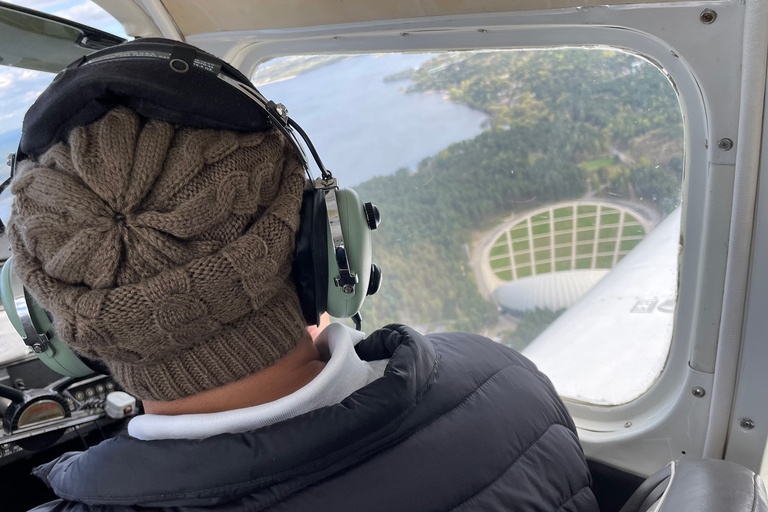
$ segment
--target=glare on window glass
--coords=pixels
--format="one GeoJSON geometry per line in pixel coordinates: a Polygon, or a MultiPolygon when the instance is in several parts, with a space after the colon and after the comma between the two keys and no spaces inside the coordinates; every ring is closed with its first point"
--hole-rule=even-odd
{"type": "Polygon", "coordinates": [[[683,156],[682,118],[676,93],[662,72],[639,56],[611,50],[571,48],[521,51],[463,52],[429,55],[291,56],[263,64],[253,78],[266,97],[283,103],[309,133],[324,160],[343,186],[353,186],[366,201],[376,202],[382,213],[382,225],[374,234],[374,258],[385,271],[381,292],[367,301],[362,312],[366,331],[393,322],[410,324],[424,332],[459,330],[479,333],[527,354],[553,381],[561,395],[570,399],[604,405],[624,404],[643,394],[660,375],[668,354],[674,323],[683,156]]]}

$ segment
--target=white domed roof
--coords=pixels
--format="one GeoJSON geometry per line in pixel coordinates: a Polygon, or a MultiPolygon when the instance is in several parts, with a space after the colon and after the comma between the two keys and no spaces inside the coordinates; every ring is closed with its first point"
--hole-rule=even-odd
{"type": "Polygon", "coordinates": [[[576,270],[542,274],[519,279],[500,286],[493,292],[496,302],[504,309],[519,312],[534,310],[538,308],[548,309],[553,311],[569,307],[575,303],[611,270],[576,270]]]}

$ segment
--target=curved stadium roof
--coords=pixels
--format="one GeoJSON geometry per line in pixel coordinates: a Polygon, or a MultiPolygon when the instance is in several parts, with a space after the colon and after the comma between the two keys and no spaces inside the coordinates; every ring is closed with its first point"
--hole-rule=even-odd
{"type": "Polygon", "coordinates": [[[504,309],[513,312],[519,312],[533,310],[539,308],[546,308],[554,311],[572,306],[588,291],[610,271],[606,270],[582,270],[544,274],[520,279],[498,287],[493,293],[498,304],[504,309]]]}

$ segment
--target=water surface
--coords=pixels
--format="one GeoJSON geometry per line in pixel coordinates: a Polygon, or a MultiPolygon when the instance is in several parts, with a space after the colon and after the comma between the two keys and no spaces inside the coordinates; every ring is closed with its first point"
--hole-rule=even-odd
{"type": "Polygon", "coordinates": [[[440,94],[403,94],[402,90],[410,84],[407,80],[384,83],[383,78],[387,75],[412,67],[417,67],[432,56],[428,55],[389,54],[356,56],[287,80],[265,85],[259,88],[267,98],[284,103],[290,114],[309,134],[326,166],[339,178],[342,186],[351,186],[378,175],[392,174],[402,167],[414,168],[422,158],[434,155],[452,143],[472,138],[481,132],[485,114],[448,101],[440,94]]]}

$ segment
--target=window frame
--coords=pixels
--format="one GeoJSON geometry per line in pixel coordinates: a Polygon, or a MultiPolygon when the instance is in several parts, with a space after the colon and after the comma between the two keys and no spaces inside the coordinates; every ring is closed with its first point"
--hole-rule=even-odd
{"type": "Polygon", "coordinates": [[[650,474],[673,458],[702,456],[706,437],[720,321],[711,318],[722,310],[727,252],[732,202],[736,151],[720,151],[715,142],[725,137],[736,141],[739,115],[744,6],[740,2],[710,1],[665,5],[579,8],[551,11],[433,18],[391,22],[375,22],[291,30],[231,32],[190,36],[187,41],[222,55],[250,77],[260,62],[283,55],[389,52],[413,52],[554,47],[606,47],[635,53],[654,63],[666,74],[677,91],[683,115],[685,144],[681,238],[683,246],[678,275],[679,289],[674,333],[666,366],[656,383],[641,397],[625,405],[603,406],[566,402],[575,421],[587,456],[639,474],[650,474]],[[717,10],[716,24],[703,25],[698,18],[703,8],[717,10]],[[694,386],[706,390],[704,397],[693,396],[694,386]]]}

